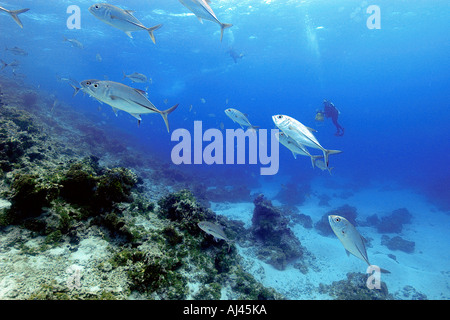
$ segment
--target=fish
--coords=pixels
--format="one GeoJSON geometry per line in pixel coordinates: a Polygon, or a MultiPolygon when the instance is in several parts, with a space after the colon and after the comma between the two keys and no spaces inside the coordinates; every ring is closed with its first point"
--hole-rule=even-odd
{"type": "Polygon", "coordinates": [[[206,102],[207,101],[203,98],[200,98],[201,103],[205,104],[206,102]]]}
{"type": "Polygon", "coordinates": [[[16,60],[12,61],[11,63],[7,63],[0,59],[0,63],[3,65],[0,69],[0,71],[9,66],[9,67],[13,68],[13,72],[15,71],[15,67],[19,66],[20,64],[20,62],[16,60]]]}
{"type": "Polygon", "coordinates": [[[313,161],[315,166],[323,171],[328,170],[331,176],[331,170],[335,169],[333,168],[335,167],[327,167],[322,159],[323,159],[323,156],[319,155],[320,156],[312,156],[313,161]]]}
{"type": "Polygon", "coordinates": [[[16,23],[22,28],[23,28],[23,25],[21,21],[18,16],[20,14],[29,11],[30,9],[28,8],[16,10],[9,10],[4,8],[0,6],[0,11],[3,11],[9,13],[16,23]]]}
{"type": "Polygon", "coordinates": [[[313,168],[315,167],[315,162],[313,157],[306,148],[306,147],[300,144],[299,144],[293,139],[282,132],[277,132],[276,136],[279,142],[289,149],[293,154],[293,155],[296,160],[296,155],[298,154],[310,157],[313,168]]]}
{"type": "Polygon", "coordinates": [[[93,5],[89,8],[89,12],[97,18],[105,23],[110,25],[125,32],[130,38],[133,38],[131,32],[145,30],[149,33],[151,39],[156,45],[156,41],[153,32],[158,29],[162,27],[162,23],[149,28],[146,27],[136,18],[131,14],[135,11],[129,10],[125,10],[110,4],[104,3],[98,3],[93,5]]]}
{"type": "Polygon", "coordinates": [[[75,89],[74,96],[80,90],[81,90],[97,100],[111,106],[116,114],[117,116],[117,110],[122,110],[128,113],[137,119],[138,119],[138,126],[141,120],[141,114],[153,113],[157,113],[161,115],[166,125],[167,131],[170,132],[169,124],[167,116],[177,108],[179,104],[177,104],[166,110],[162,111],[158,110],[148,99],[146,96],[146,92],[141,90],[130,87],[121,83],[105,80],[91,79],[93,80],[85,80],[80,83],[81,88],[71,85],[75,89]]]}
{"type": "MultiPolygon", "coordinates": [[[[345,218],[341,216],[337,215],[329,215],[328,218],[329,223],[333,231],[336,235],[343,245],[346,251],[347,255],[352,254],[361,260],[365,262],[371,267],[368,257],[366,249],[364,242],[365,242],[364,238],[363,238],[352,224],[345,218]]],[[[390,273],[389,271],[384,269],[380,269],[381,272],[386,273],[390,273]]]]}
{"type": "Polygon", "coordinates": [[[329,161],[329,155],[343,152],[339,150],[328,150],[321,146],[321,145],[312,132],[316,130],[307,127],[295,119],[291,117],[284,115],[279,114],[272,116],[273,121],[277,127],[287,135],[293,139],[298,143],[308,147],[319,149],[323,152],[324,156],[324,162],[328,167],[329,161]]]}
{"type": "Polygon", "coordinates": [[[135,72],[127,76],[123,70],[123,79],[128,78],[134,83],[144,83],[148,82],[148,78],[143,74],[135,72]]]}
{"type": "Polygon", "coordinates": [[[7,48],[5,45],[5,51],[9,51],[13,53],[15,55],[28,56],[28,53],[24,50],[18,47],[17,46],[12,48],[7,48]]]}
{"type": "Polygon", "coordinates": [[[223,240],[227,242],[230,248],[231,243],[235,241],[228,239],[224,231],[222,226],[208,221],[199,221],[198,224],[199,228],[208,234],[213,236],[216,241],[221,240],[223,240]]]}
{"type": "Polygon", "coordinates": [[[256,130],[260,127],[258,126],[254,126],[250,123],[248,119],[248,115],[245,114],[237,110],[232,108],[229,108],[225,110],[226,115],[235,122],[239,124],[243,130],[244,126],[248,127],[252,130],[256,130]]]}
{"type": "Polygon", "coordinates": [[[220,25],[221,31],[220,41],[222,42],[223,37],[224,29],[229,28],[233,26],[232,24],[224,23],[220,22],[213,11],[209,4],[211,0],[179,0],[179,2],[187,8],[194,13],[201,23],[203,23],[202,19],[209,20],[216,23],[220,25]]]}
{"type": "Polygon", "coordinates": [[[72,47],[76,47],[82,49],[84,49],[84,45],[79,41],[76,39],[69,39],[65,37],[63,37],[63,41],[65,42],[69,42],[72,46],[72,47]]]}
{"type": "Polygon", "coordinates": [[[102,62],[102,57],[98,52],[96,55],[96,59],[98,62],[102,62]]]}

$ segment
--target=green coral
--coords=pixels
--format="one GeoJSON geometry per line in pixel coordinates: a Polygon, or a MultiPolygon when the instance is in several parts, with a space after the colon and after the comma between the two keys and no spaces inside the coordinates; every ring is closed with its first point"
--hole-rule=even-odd
{"type": "Polygon", "coordinates": [[[369,289],[366,284],[368,276],[367,274],[357,273],[347,273],[347,279],[338,281],[334,281],[331,285],[319,284],[319,293],[325,293],[338,300],[392,300],[393,296],[389,294],[388,289],[385,283],[381,281],[380,289],[369,289]]]}

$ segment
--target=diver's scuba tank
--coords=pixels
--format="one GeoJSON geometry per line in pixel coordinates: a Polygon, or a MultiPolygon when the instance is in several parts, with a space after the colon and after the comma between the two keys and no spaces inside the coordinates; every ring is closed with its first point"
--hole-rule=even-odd
{"type": "Polygon", "coordinates": [[[316,112],[315,121],[323,122],[324,120],[324,113],[322,111],[318,111],[316,112]]]}

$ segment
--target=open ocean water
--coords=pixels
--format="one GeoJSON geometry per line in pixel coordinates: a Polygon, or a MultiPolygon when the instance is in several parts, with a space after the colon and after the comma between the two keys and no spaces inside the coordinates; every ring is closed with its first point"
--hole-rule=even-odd
{"type": "MultiPolygon", "coordinates": [[[[316,258],[310,274],[300,272],[294,261],[275,267],[253,252],[249,243],[237,245],[247,271],[263,284],[276,289],[288,299],[327,299],[318,284],[345,279],[347,272],[365,272],[367,264],[353,256],[347,258],[341,243],[333,234],[319,233],[321,217],[329,212],[345,215],[345,204],[358,213],[357,229],[372,239],[367,249],[370,257],[388,264],[391,275],[382,275],[395,299],[450,299],[449,231],[450,219],[450,110],[450,26],[448,1],[400,0],[396,1],[254,0],[212,0],[209,5],[221,23],[233,24],[221,32],[220,24],[204,19],[202,24],[189,9],[177,0],[151,0],[107,1],[120,8],[133,11],[125,22],[140,30],[132,32],[132,37],[95,17],[89,10],[95,1],[66,0],[34,1],[0,1],[0,7],[10,10],[31,9],[18,15],[23,29],[4,11],[0,11],[0,77],[2,100],[24,88],[49,98],[47,112],[25,105],[21,106],[51,126],[54,121],[66,131],[72,123],[85,119],[95,130],[83,133],[102,163],[114,164],[114,144],[129,148],[143,164],[154,159],[158,166],[138,169],[157,171],[152,177],[165,176],[163,169],[179,171],[160,193],[148,194],[153,201],[177,188],[177,177],[183,177],[183,185],[198,196],[199,185],[212,209],[219,215],[241,221],[251,229],[255,197],[261,193],[282,210],[310,216],[314,225],[306,230],[293,219],[289,225],[295,235],[316,258]],[[278,129],[272,118],[276,115],[289,116],[309,128],[322,147],[305,146],[314,158],[299,154],[295,157],[285,146],[271,139],[272,130],[278,129]],[[134,104],[146,95],[158,112],[179,104],[168,116],[169,133],[161,115],[114,110],[102,98],[107,97],[111,103],[134,104]],[[229,137],[227,131],[242,128],[224,112],[230,108],[239,110],[257,130],[247,135],[246,146],[229,137]],[[100,98],[81,86],[85,80],[115,81],[139,90],[107,92],[100,98]],[[331,116],[321,118],[317,111],[324,111],[324,98],[333,104],[343,130],[338,133],[331,116]],[[209,198],[207,191],[237,189],[229,193],[230,199],[219,195],[209,198]],[[330,155],[327,168],[321,147],[343,152],[330,155]],[[384,236],[405,241],[390,249],[384,236]],[[406,221],[382,219],[406,211],[406,221]],[[289,284],[297,281],[310,291],[293,291],[289,284]],[[155,44],[143,26],[147,28],[160,25],[154,32],[155,44]],[[132,73],[146,75],[138,82],[132,81],[132,73]],[[115,137],[113,143],[103,147],[104,137],[115,137]],[[74,97],[74,87],[80,89],[74,97]],[[262,174],[270,166],[270,173],[262,174]]],[[[25,298],[11,293],[18,281],[14,274],[3,273],[0,279],[0,299],[25,298]]],[[[2,201],[14,201],[10,191],[14,165],[2,165],[2,201]]],[[[5,240],[11,232],[10,225],[0,230],[5,240]]],[[[0,254],[12,254],[6,245],[0,254]]],[[[113,15],[112,22],[124,19],[113,15]]],[[[185,1],[201,5],[205,1],[185,1]]],[[[148,106],[137,105],[147,113],[148,106]]],[[[221,298],[240,298],[222,294],[221,298]]]]}

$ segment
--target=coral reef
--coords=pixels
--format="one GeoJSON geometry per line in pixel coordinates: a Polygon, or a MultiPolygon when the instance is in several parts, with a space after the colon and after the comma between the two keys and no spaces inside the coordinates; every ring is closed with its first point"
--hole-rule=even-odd
{"type": "Polygon", "coordinates": [[[378,224],[374,225],[379,233],[399,233],[403,230],[403,225],[411,223],[412,216],[410,212],[405,208],[400,208],[393,211],[388,215],[382,217],[378,224]]]}
{"type": "Polygon", "coordinates": [[[302,205],[311,192],[311,188],[309,184],[301,184],[294,182],[281,185],[280,190],[274,199],[278,200],[283,203],[289,205],[302,205]]]}
{"type": "Polygon", "coordinates": [[[366,284],[368,278],[368,274],[356,273],[347,273],[347,280],[334,281],[331,285],[319,284],[319,292],[327,294],[337,300],[392,300],[395,298],[388,291],[386,284],[382,280],[380,284],[380,289],[369,289],[366,284]]]}
{"type": "Polygon", "coordinates": [[[402,251],[408,253],[413,253],[415,248],[415,242],[406,240],[399,236],[394,236],[396,237],[391,238],[386,235],[383,235],[381,239],[381,244],[384,245],[391,250],[397,250],[402,251]]]}
{"type": "Polygon", "coordinates": [[[288,226],[289,221],[278,208],[274,207],[270,201],[264,198],[264,195],[259,194],[254,201],[255,206],[253,214],[251,232],[259,244],[258,254],[260,258],[280,270],[285,269],[287,263],[294,260],[302,257],[304,249],[296,236],[288,226]]]}

